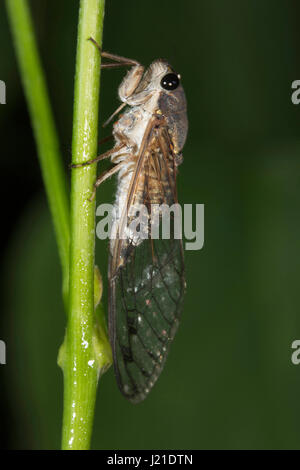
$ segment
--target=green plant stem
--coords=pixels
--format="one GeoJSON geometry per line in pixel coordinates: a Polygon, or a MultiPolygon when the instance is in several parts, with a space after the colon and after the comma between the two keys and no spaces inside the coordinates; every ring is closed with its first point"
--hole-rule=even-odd
{"type": "MultiPolygon", "coordinates": [[[[96,333],[96,320],[94,310],[94,255],[95,233],[95,201],[91,202],[89,198],[92,193],[96,175],[96,164],[72,170],[70,228],[71,226],[70,255],[69,314],[63,353],[61,359],[64,375],[64,411],[62,445],[62,449],[88,449],[90,444],[97,384],[99,375],[107,366],[109,361],[102,357],[101,361],[97,360],[96,333]]],[[[92,37],[101,45],[104,13],[104,0],[80,0],[75,82],[72,155],[73,164],[83,162],[96,156],[98,127],[98,107],[100,84],[100,54],[96,47],[88,38],[92,37]]]]}
{"type": "Polygon", "coordinates": [[[6,5],[24,89],[38,151],[38,155],[49,204],[53,220],[62,268],[63,282],[63,290],[65,305],[67,304],[69,251],[69,211],[66,184],[66,180],[53,117],[47,91],[46,83],[40,60],[29,10],[27,0],[6,0],[6,5]]]}
{"type": "MultiPolygon", "coordinates": [[[[72,171],[71,210],[71,221],[69,217],[65,177],[45,79],[39,57],[27,0],[5,0],[17,54],[24,89],[27,100],[47,195],[53,219],[63,273],[63,289],[65,305],[69,312],[66,336],[59,355],[59,362],[63,369],[64,377],[64,407],[62,447],[66,449],[89,449],[98,376],[111,365],[111,351],[107,336],[102,305],[100,304],[94,314],[94,302],[98,303],[101,295],[101,277],[94,266],[95,203],[88,200],[91,194],[96,174],[96,164],[72,171]],[[94,300],[94,281],[97,289],[94,300]],[[69,255],[70,257],[70,278],[69,275],[69,255]]],[[[73,163],[82,162],[96,156],[97,147],[98,107],[100,75],[100,53],[88,39],[91,35],[101,44],[104,12],[104,0],[81,0],[80,5],[74,103],[73,148],[73,163]]]]}

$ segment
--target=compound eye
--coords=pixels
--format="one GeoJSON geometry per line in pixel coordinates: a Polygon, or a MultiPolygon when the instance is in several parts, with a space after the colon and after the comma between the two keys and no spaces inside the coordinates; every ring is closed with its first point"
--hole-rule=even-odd
{"type": "Polygon", "coordinates": [[[169,73],[164,76],[161,81],[161,87],[165,89],[166,90],[174,90],[178,87],[180,82],[179,77],[177,74],[173,73],[169,73]]]}

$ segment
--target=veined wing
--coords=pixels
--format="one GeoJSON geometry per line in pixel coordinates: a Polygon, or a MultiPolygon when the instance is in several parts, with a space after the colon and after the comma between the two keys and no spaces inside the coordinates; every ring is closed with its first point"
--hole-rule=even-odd
{"type": "MultiPolygon", "coordinates": [[[[133,240],[116,240],[110,263],[110,292],[109,329],[113,352],[115,373],[120,390],[132,403],[137,403],[144,399],[158,378],[166,360],[170,344],[177,330],[185,287],[182,241],[174,238],[174,219],[170,218],[170,239],[146,239],[137,243],[133,240]],[[118,266],[116,261],[121,253],[126,261],[118,266]]],[[[171,144],[168,140],[167,129],[163,126],[157,128],[157,124],[149,127],[144,146],[141,151],[131,183],[131,190],[129,194],[127,208],[136,201],[147,205],[164,203],[170,206],[177,202],[176,195],[176,170],[171,148],[171,144]]],[[[127,212],[123,218],[128,220],[127,212]]]]}

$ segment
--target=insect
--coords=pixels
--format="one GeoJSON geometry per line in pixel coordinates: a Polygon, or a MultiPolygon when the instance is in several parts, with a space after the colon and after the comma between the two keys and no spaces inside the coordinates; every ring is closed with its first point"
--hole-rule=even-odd
{"type": "Polygon", "coordinates": [[[180,81],[181,77],[173,69],[168,62],[162,59],[155,60],[147,69],[136,61],[101,51],[102,56],[115,61],[102,65],[103,69],[125,65],[132,66],[118,88],[118,93],[122,104],[111,116],[110,120],[126,106],[126,110],[113,125],[114,146],[111,150],[84,164],[72,165],[77,167],[110,157],[115,166],[97,178],[94,191],[105,180],[117,172],[118,182],[114,206],[116,215],[114,220],[115,234],[110,240],[109,283],[109,335],[113,353],[115,374],[121,393],[133,403],[138,403],[146,397],[162,371],[169,349],[170,344],[176,332],[181,314],[185,283],[182,240],[175,238],[172,229],[170,239],[143,238],[140,234],[133,236],[127,227],[132,220],[131,209],[141,203],[149,209],[146,227],[150,226],[153,215],[152,207],[162,204],[172,205],[177,202],[176,178],[177,168],[182,162],[181,152],[186,139],[188,126],[185,95],[180,81]]]}

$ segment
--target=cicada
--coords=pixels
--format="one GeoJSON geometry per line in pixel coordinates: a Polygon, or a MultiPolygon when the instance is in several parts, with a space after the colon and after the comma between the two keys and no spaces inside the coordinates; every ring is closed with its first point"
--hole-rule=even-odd
{"type": "Polygon", "coordinates": [[[133,235],[128,228],[133,219],[133,208],[142,205],[149,210],[144,227],[150,227],[154,213],[153,209],[163,204],[170,206],[177,203],[176,179],[178,166],[182,163],[182,149],[186,140],[188,125],[185,96],[180,77],[166,60],[160,59],[154,61],[147,69],[137,61],[107,53],[101,52],[102,56],[114,61],[101,65],[106,68],[124,65],[132,66],[118,88],[118,94],[122,103],[112,117],[125,108],[124,112],[113,125],[114,147],[87,164],[110,157],[113,167],[96,179],[95,190],[106,179],[116,173],[118,180],[114,205],[115,215],[113,227],[114,235],[110,237],[110,255],[108,275],[109,285],[109,336],[113,353],[115,375],[121,392],[131,402],[138,403],[146,397],[161,373],[168,354],[170,344],[176,332],[180,318],[185,287],[184,263],[182,240],[175,237],[172,228],[168,239],[141,236],[142,230],[133,235]]]}

